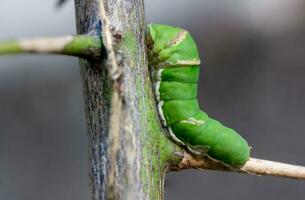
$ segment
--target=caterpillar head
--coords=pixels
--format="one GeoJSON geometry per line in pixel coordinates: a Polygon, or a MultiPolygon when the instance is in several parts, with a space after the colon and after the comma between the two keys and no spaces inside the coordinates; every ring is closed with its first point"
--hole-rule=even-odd
{"type": "Polygon", "coordinates": [[[170,67],[180,65],[199,65],[200,63],[199,55],[197,47],[194,40],[191,36],[186,30],[176,27],[158,24],[150,24],[148,27],[148,47],[152,55],[150,55],[152,62],[158,63],[158,67],[162,67],[166,66],[170,67]]]}

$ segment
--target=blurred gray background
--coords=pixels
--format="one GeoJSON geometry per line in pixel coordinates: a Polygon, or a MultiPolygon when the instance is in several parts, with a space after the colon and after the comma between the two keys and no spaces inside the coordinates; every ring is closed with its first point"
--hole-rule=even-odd
{"type": "MultiPolygon", "coordinates": [[[[305,0],[250,0],[246,1],[236,0],[153,0],[146,0],[147,23],[156,22],[184,27],[192,33],[199,47],[203,61],[200,82],[200,104],[212,116],[233,127],[245,137],[253,148],[252,156],[297,164],[305,165],[305,133],[304,129],[305,115],[305,0]]],[[[23,56],[0,57],[0,200],[88,200],[87,143],[82,90],[77,59],[63,56],[23,56]]],[[[165,194],[166,200],[202,199],[221,200],[255,199],[300,200],[305,198],[305,182],[279,178],[263,177],[207,171],[188,170],[181,172],[168,174],[165,183],[166,190],[165,194]]],[[[74,10],[73,1],[69,1],[60,9],[56,9],[54,0],[29,0],[25,1],[9,0],[0,0],[0,39],[40,36],[54,36],[75,33],[74,10]]]]}

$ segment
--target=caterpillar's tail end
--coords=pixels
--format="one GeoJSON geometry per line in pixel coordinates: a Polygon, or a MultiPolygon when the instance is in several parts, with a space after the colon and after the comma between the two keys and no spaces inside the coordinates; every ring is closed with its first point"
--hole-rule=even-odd
{"type": "Polygon", "coordinates": [[[227,128],[230,130],[226,132],[226,136],[227,135],[225,140],[220,140],[220,142],[213,148],[208,152],[209,156],[210,156],[215,159],[218,160],[227,165],[233,166],[237,166],[238,167],[243,165],[248,161],[250,157],[250,153],[251,149],[248,144],[246,140],[244,139],[237,133],[232,129],[227,128]]]}

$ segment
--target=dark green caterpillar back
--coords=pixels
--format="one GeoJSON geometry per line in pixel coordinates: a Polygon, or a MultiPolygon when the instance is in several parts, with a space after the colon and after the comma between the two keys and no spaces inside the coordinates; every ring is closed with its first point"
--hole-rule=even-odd
{"type": "Polygon", "coordinates": [[[233,166],[242,165],[249,159],[250,149],[246,141],[238,134],[234,130],[224,126],[219,122],[211,118],[204,112],[200,110],[197,98],[197,84],[199,77],[199,67],[200,61],[198,51],[195,42],[188,32],[180,28],[157,24],[151,24],[149,27],[149,48],[150,64],[152,68],[156,97],[158,102],[158,110],[162,123],[168,130],[170,137],[177,142],[187,146],[190,151],[197,154],[207,155],[211,158],[233,166]]]}

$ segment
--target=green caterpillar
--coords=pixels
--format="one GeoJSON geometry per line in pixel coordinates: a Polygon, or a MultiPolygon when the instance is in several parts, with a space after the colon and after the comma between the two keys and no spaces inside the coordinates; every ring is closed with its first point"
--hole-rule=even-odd
{"type": "Polygon", "coordinates": [[[152,74],[159,114],[162,123],[167,129],[170,137],[178,143],[185,146],[193,153],[201,155],[206,155],[212,159],[219,161],[230,166],[238,166],[242,165],[249,159],[250,149],[247,142],[238,134],[232,129],[226,127],[216,120],[209,117],[204,111],[200,110],[197,99],[197,84],[199,77],[199,66],[200,62],[199,55],[196,45],[192,37],[186,30],[179,28],[165,25],[155,24],[148,25],[148,38],[149,60],[151,67],[152,74]]]}

